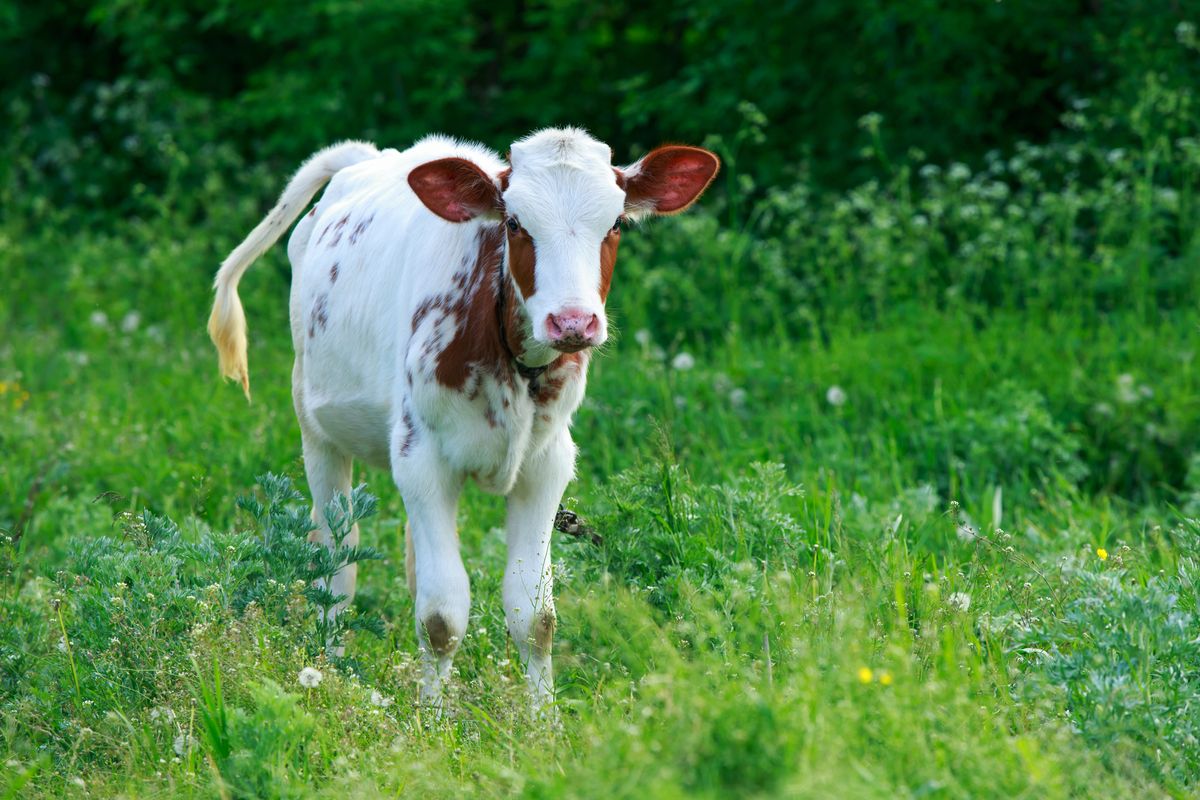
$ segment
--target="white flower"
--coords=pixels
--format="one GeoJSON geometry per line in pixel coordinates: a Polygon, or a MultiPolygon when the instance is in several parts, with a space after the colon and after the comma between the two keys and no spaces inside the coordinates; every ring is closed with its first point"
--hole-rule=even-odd
{"type": "Polygon", "coordinates": [[[1138,402],[1140,396],[1135,386],[1135,380],[1133,375],[1129,373],[1125,373],[1118,376],[1117,381],[1117,389],[1116,393],[1118,401],[1126,405],[1138,402]]]}
{"type": "Polygon", "coordinates": [[[309,688],[315,688],[321,683],[323,676],[321,672],[315,668],[311,667],[305,667],[298,673],[298,681],[302,687],[309,688]]]}
{"type": "Polygon", "coordinates": [[[105,312],[101,310],[97,310],[92,312],[89,317],[89,321],[92,326],[98,328],[109,328],[109,320],[105,312]]]}
{"type": "Polygon", "coordinates": [[[385,708],[393,704],[393,698],[384,696],[377,689],[372,691],[370,699],[371,704],[378,707],[385,708]]]}
{"type": "Polygon", "coordinates": [[[125,333],[131,333],[137,330],[140,325],[141,319],[140,313],[136,311],[131,311],[123,317],[121,324],[121,330],[125,333]]]}
{"type": "Polygon", "coordinates": [[[954,592],[948,596],[946,601],[949,606],[959,611],[964,612],[968,611],[971,604],[971,599],[969,595],[963,592],[954,592]]]}
{"type": "Polygon", "coordinates": [[[644,347],[648,346],[651,340],[651,334],[649,330],[645,329],[639,329],[634,335],[635,340],[642,346],[644,347]]]}
{"type": "Polygon", "coordinates": [[[672,359],[672,367],[677,370],[682,371],[686,371],[692,369],[695,365],[695,360],[693,356],[686,352],[681,352],[672,359]]]}
{"type": "Polygon", "coordinates": [[[960,181],[966,181],[971,175],[970,169],[964,164],[960,162],[954,162],[949,167],[947,175],[953,180],[960,181]]]}
{"type": "Polygon", "coordinates": [[[841,407],[846,403],[847,397],[846,393],[839,385],[833,385],[828,388],[825,396],[828,403],[835,407],[841,407]]]}
{"type": "Polygon", "coordinates": [[[1196,40],[1197,28],[1194,22],[1187,21],[1182,21],[1175,27],[1175,35],[1178,42],[1186,47],[1190,47],[1196,45],[1196,40]]]}
{"type": "Polygon", "coordinates": [[[181,733],[173,740],[173,750],[177,756],[182,756],[191,749],[195,741],[190,734],[181,733]]]}
{"type": "Polygon", "coordinates": [[[77,787],[82,789],[86,789],[86,783],[80,776],[74,776],[69,779],[69,782],[77,787]]]}
{"type": "Polygon", "coordinates": [[[69,650],[67,641],[65,637],[61,637],[57,645],[57,649],[61,652],[65,653],[69,650]]]}
{"type": "Polygon", "coordinates": [[[747,391],[741,388],[734,388],[729,395],[729,400],[732,406],[739,408],[745,405],[747,397],[747,391]]]}

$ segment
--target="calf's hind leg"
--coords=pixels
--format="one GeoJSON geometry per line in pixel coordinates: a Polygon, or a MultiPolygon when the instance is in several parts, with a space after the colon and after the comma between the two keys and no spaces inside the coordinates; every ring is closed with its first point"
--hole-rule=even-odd
{"type": "MultiPolygon", "coordinates": [[[[327,504],[339,493],[349,498],[351,489],[352,459],[334,446],[312,435],[302,434],[304,462],[313,502],[312,517],[317,526],[310,536],[310,540],[327,547],[332,547],[334,538],[324,512],[327,504]]],[[[327,586],[323,580],[319,584],[335,595],[344,595],[345,599],[330,610],[330,619],[335,618],[353,599],[356,583],[357,565],[352,563],[339,570],[327,586]]],[[[356,523],[343,542],[343,546],[354,547],[359,543],[359,529],[356,523]]],[[[343,656],[344,647],[327,642],[330,655],[343,656]]]]}

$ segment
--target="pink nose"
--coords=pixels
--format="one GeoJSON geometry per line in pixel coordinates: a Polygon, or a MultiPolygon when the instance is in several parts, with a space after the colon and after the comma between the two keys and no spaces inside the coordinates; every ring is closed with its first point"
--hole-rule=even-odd
{"type": "Polygon", "coordinates": [[[580,309],[568,308],[561,313],[547,315],[546,326],[550,343],[558,349],[567,350],[578,350],[594,344],[600,328],[600,322],[597,315],[580,309]]]}

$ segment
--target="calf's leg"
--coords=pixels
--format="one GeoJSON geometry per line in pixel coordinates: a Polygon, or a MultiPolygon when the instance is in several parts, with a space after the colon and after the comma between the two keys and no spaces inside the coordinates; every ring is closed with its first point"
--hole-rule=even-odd
{"type": "Polygon", "coordinates": [[[556,625],[551,564],[551,541],[553,521],[563,493],[573,475],[576,449],[565,428],[541,453],[529,458],[507,500],[507,561],[503,583],[507,628],[516,645],[525,670],[535,712],[539,712],[553,702],[553,680],[551,660],[552,641],[556,625]]]}
{"type": "Polygon", "coordinates": [[[422,667],[421,700],[440,714],[442,706],[442,687],[449,676],[453,657],[467,629],[470,603],[469,580],[460,555],[456,524],[457,503],[464,481],[446,466],[433,443],[427,439],[393,460],[393,475],[403,499],[408,519],[406,545],[410,588],[414,596],[416,629],[422,667]]]}
{"type": "MultiPolygon", "coordinates": [[[[312,517],[317,527],[310,535],[310,540],[328,547],[333,545],[332,533],[325,515],[326,505],[339,493],[349,498],[351,489],[352,459],[332,445],[310,434],[302,434],[304,462],[313,501],[312,517]]],[[[356,584],[357,564],[348,564],[336,573],[328,585],[322,580],[319,584],[335,595],[344,595],[345,599],[328,612],[332,620],[353,600],[356,584]]],[[[357,546],[359,539],[359,529],[356,523],[342,544],[349,547],[357,546]]],[[[327,641],[326,645],[331,655],[342,656],[344,648],[327,641]]]]}

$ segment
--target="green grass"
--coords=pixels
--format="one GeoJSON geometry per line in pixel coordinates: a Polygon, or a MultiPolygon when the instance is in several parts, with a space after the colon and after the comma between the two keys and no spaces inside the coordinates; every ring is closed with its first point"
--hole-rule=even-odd
{"type": "MultiPolygon", "coordinates": [[[[259,214],[255,198],[213,204],[205,221],[160,217],[93,230],[72,228],[70,215],[4,221],[0,267],[10,302],[0,308],[0,532],[0,797],[383,797],[1051,797],[1192,796],[1200,775],[1200,646],[1197,642],[1200,467],[1191,459],[1200,424],[1196,251],[1185,236],[1195,218],[1168,203],[1131,216],[1118,195],[1031,178],[992,204],[965,178],[915,178],[908,171],[836,199],[775,192],[746,226],[724,225],[706,211],[634,232],[622,256],[612,302],[618,341],[597,361],[574,429],[582,457],[568,500],[605,538],[599,547],[564,537],[557,541],[559,729],[531,723],[500,603],[503,501],[468,489],[459,523],[474,595],[470,631],[458,658],[447,721],[418,714],[412,605],[403,581],[403,507],[385,472],[360,471],[380,509],[363,523],[364,540],[384,556],[361,566],[357,614],[383,621],[383,635],[351,634],[348,660],[334,666],[316,652],[311,608],[296,580],[305,559],[262,544],[290,535],[305,505],[255,485],[257,475],[287,473],[303,488],[298,429],[290,408],[285,259],[275,251],[245,281],[255,403],[220,381],[204,330],[212,268],[259,214]],[[947,210],[928,230],[902,224],[937,203],[947,210]],[[1063,215],[1056,199],[1073,192],[1088,204],[1063,215]],[[268,506],[259,517],[238,507],[247,493],[268,506]],[[325,676],[313,689],[297,680],[306,665],[325,676]]],[[[1184,169],[1146,179],[1185,183],[1184,169]]]]}

